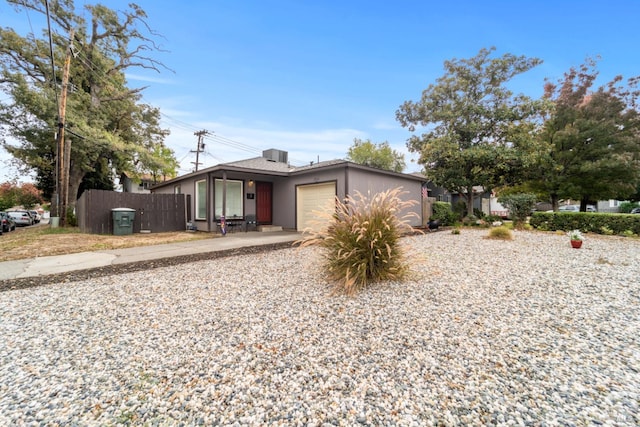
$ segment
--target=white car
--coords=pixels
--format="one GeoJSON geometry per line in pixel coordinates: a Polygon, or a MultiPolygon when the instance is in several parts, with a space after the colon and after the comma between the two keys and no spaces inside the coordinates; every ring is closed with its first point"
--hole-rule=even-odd
{"type": "Polygon", "coordinates": [[[41,219],[41,215],[35,210],[31,210],[27,211],[29,212],[34,220],[34,223],[40,223],[41,219]]]}
{"type": "Polygon", "coordinates": [[[7,213],[15,222],[16,226],[30,226],[34,224],[34,221],[29,212],[25,211],[8,211],[7,213]]]}
{"type": "MultiPolygon", "coordinates": [[[[560,212],[579,212],[580,210],[580,205],[563,205],[558,208],[559,213],[560,212]]],[[[589,212],[596,212],[596,210],[595,206],[591,205],[587,205],[586,211],[589,212]]]]}

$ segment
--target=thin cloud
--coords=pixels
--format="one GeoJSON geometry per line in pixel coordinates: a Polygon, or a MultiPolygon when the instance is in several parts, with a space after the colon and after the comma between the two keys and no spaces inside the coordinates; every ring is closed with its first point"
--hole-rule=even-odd
{"type": "Polygon", "coordinates": [[[398,130],[403,128],[396,122],[391,122],[383,120],[382,120],[373,124],[373,129],[380,130],[393,130],[395,131],[398,130]]]}
{"type": "Polygon", "coordinates": [[[128,81],[138,81],[151,83],[166,84],[177,84],[174,80],[156,77],[144,76],[136,74],[132,74],[126,73],[125,76],[128,81]]]}
{"type": "MultiPolygon", "coordinates": [[[[312,162],[345,158],[349,147],[352,143],[354,138],[364,138],[365,132],[355,129],[335,129],[301,130],[292,131],[279,129],[267,122],[261,122],[261,127],[253,127],[254,123],[243,127],[240,121],[232,119],[228,121],[200,122],[195,125],[212,132],[206,140],[206,150],[217,158],[227,162],[260,156],[263,151],[269,149],[280,149],[288,152],[290,163],[294,165],[300,165],[312,162]]],[[[167,139],[167,145],[174,148],[176,152],[184,150],[185,146],[192,146],[194,151],[198,138],[183,131],[174,134],[170,135],[167,139]]],[[[194,159],[185,159],[181,164],[181,169],[189,169],[189,163],[194,159]]],[[[209,164],[203,167],[214,166],[209,164]]]]}

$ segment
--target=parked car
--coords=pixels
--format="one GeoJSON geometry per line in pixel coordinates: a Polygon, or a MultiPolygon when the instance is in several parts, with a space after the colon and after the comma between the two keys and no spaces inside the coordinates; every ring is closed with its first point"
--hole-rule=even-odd
{"type": "Polygon", "coordinates": [[[635,207],[637,208],[633,208],[630,212],[632,214],[640,214],[640,207],[635,207]]]}
{"type": "Polygon", "coordinates": [[[28,212],[30,213],[34,220],[34,223],[40,223],[41,219],[41,215],[35,210],[29,210],[28,212]]]}
{"type": "Polygon", "coordinates": [[[16,229],[16,224],[12,217],[9,216],[7,212],[0,212],[0,221],[1,225],[0,229],[4,232],[12,231],[16,229]]]}
{"type": "MultiPolygon", "coordinates": [[[[580,210],[580,205],[563,205],[558,208],[559,213],[560,212],[579,212],[580,210]]],[[[589,212],[595,212],[597,211],[595,206],[591,205],[587,205],[586,211],[589,212]]]]}
{"type": "Polygon", "coordinates": [[[9,211],[8,214],[15,222],[17,226],[30,226],[34,224],[34,221],[28,211],[9,211]]]}

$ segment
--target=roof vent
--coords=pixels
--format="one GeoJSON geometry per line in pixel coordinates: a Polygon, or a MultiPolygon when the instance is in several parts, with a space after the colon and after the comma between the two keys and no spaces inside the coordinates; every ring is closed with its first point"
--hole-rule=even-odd
{"type": "Polygon", "coordinates": [[[268,150],[264,150],[262,154],[263,157],[270,161],[284,163],[288,163],[288,153],[285,151],[274,149],[270,149],[268,150]]]}

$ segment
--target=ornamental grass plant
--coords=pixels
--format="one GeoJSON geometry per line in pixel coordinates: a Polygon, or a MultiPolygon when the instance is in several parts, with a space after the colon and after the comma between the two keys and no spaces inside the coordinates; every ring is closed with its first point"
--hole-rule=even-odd
{"type": "Polygon", "coordinates": [[[502,240],[512,240],[513,238],[512,232],[505,226],[498,226],[500,227],[495,227],[491,229],[487,237],[491,239],[502,240]]]}
{"type": "Polygon", "coordinates": [[[337,291],[352,294],[373,283],[378,282],[402,279],[409,269],[399,243],[402,236],[413,231],[409,221],[418,215],[408,209],[417,204],[416,200],[403,200],[402,196],[408,193],[397,187],[368,197],[358,192],[341,202],[336,196],[335,205],[316,213],[316,217],[304,232],[303,240],[296,242],[302,246],[317,245],[322,248],[323,267],[331,280],[335,282],[337,291]]]}

